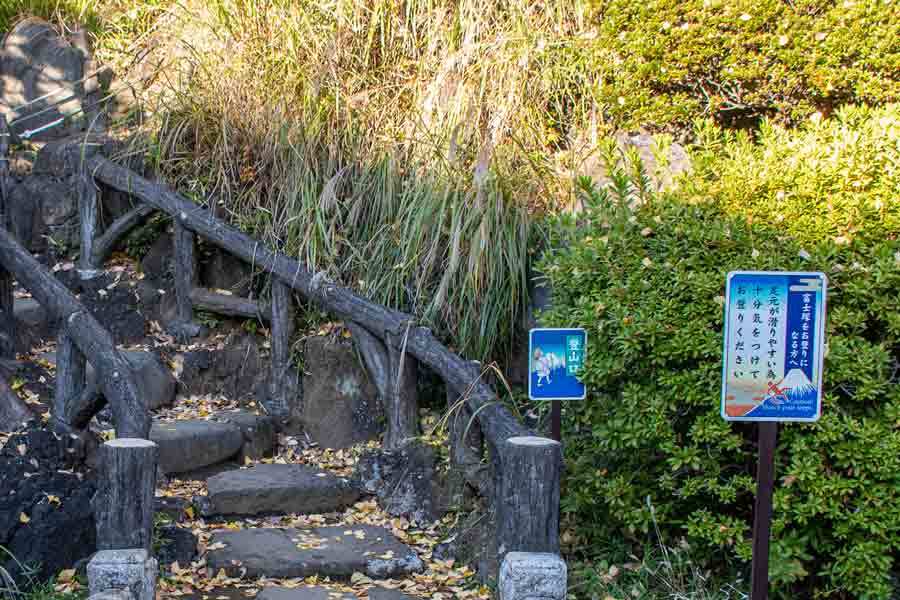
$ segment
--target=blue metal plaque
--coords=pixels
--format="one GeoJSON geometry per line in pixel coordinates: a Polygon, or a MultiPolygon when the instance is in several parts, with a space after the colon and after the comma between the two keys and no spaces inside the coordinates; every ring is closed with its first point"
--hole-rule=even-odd
{"type": "Polygon", "coordinates": [[[541,328],[529,330],[529,397],[533,400],[580,400],[586,397],[586,386],[577,378],[584,365],[587,341],[585,329],[561,329],[541,328]]]}

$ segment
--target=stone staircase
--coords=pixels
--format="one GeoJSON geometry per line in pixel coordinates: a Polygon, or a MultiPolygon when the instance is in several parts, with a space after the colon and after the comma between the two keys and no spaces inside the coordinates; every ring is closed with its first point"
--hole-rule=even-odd
{"type": "MultiPolygon", "coordinates": [[[[163,598],[167,596],[166,580],[196,565],[209,576],[219,574],[222,580],[260,581],[257,598],[273,600],[331,600],[341,598],[396,600],[418,598],[393,588],[414,587],[413,578],[427,569],[421,550],[399,539],[393,527],[353,521],[354,506],[361,501],[367,512],[376,509],[374,500],[355,475],[279,458],[279,435],[275,419],[259,412],[257,403],[221,402],[229,407],[213,411],[195,410],[184,396],[176,394],[177,385],[169,367],[163,377],[159,372],[164,357],[176,356],[185,348],[161,335],[157,341],[138,340],[133,333],[118,339],[143,383],[154,419],[149,436],[159,447],[158,513],[174,523],[165,526],[167,541],[178,546],[169,557],[185,562],[165,564],[166,553],[160,553],[163,598]],[[199,537],[192,533],[199,521],[204,527],[199,537]],[[162,493],[167,488],[179,490],[169,494],[162,493]]],[[[56,324],[43,322],[41,311],[25,296],[16,302],[22,323],[34,323],[24,344],[36,344],[27,355],[52,369],[56,361],[54,348],[40,340],[53,338],[56,324]]],[[[207,593],[178,591],[189,598],[233,597],[235,590],[226,585],[207,593]]],[[[93,306],[91,311],[115,332],[114,315],[126,314],[133,321],[133,312],[117,310],[105,316],[102,304],[93,306]]],[[[135,272],[123,278],[119,271],[116,286],[133,287],[135,272]]],[[[112,277],[106,272],[90,286],[101,290],[112,277]]],[[[96,376],[88,372],[86,388],[96,387],[96,376]]],[[[203,340],[192,340],[192,346],[203,346],[203,340]]],[[[130,308],[139,313],[142,306],[135,304],[130,308]]],[[[80,284],[68,281],[77,291],[80,284]]],[[[51,404],[43,397],[41,406],[51,404]]],[[[155,330],[148,322],[146,331],[155,330]]]]}

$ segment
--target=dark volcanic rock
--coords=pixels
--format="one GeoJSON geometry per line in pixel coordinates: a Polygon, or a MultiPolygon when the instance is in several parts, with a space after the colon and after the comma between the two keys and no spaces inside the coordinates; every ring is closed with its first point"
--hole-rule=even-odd
{"type": "Polygon", "coordinates": [[[68,115],[79,115],[69,121],[37,133],[31,139],[43,141],[69,135],[83,129],[87,121],[82,111],[88,116],[93,112],[91,106],[98,98],[99,87],[93,77],[83,82],[86,65],[90,58],[84,35],[67,39],[59,35],[52,25],[38,18],[28,18],[17,23],[5,37],[0,48],[0,80],[3,84],[0,100],[0,112],[11,119],[14,108],[16,117],[30,116],[13,127],[17,135],[22,135],[28,130],[36,130],[68,115]]]}
{"type": "Polygon", "coordinates": [[[139,298],[135,291],[126,280],[116,283],[114,278],[108,273],[103,273],[100,277],[80,282],[80,300],[94,317],[110,332],[117,344],[131,344],[139,342],[145,338],[145,320],[141,312],[139,298]]]}
{"type": "Polygon", "coordinates": [[[215,573],[223,567],[230,576],[246,569],[245,576],[251,578],[263,576],[278,578],[306,577],[315,575],[348,580],[356,571],[377,579],[398,577],[421,571],[425,566],[412,549],[401,543],[387,529],[368,525],[355,525],[317,528],[305,530],[286,528],[262,528],[237,531],[218,531],[213,533],[210,547],[222,542],[226,547],[208,551],[207,562],[215,573]]]}
{"type": "Polygon", "coordinates": [[[219,289],[229,291],[236,296],[248,296],[251,290],[252,278],[252,270],[248,264],[226,251],[214,248],[206,261],[201,265],[200,280],[202,285],[211,289],[219,289]]]}
{"type": "MultiPolygon", "coordinates": [[[[40,566],[36,578],[44,580],[66,568],[72,568],[80,560],[90,555],[96,547],[94,522],[91,503],[96,485],[85,475],[84,460],[91,447],[97,444],[92,438],[56,434],[33,423],[28,429],[12,437],[0,452],[0,544],[23,564],[40,566]]],[[[0,560],[0,565],[20,576],[19,567],[4,555],[0,560]]]]}
{"type": "Polygon", "coordinates": [[[166,525],[159,528],[157,559],[161,565],[168,565],[177,561],[181,566],[189,565],[197,554],[198,543],[197,538],[190,530],[173,525],[166,525]]]}
{"type": "Polygon", "coordinates": [[[151,246],[149,250],[141,262],[141,270],[149,280],[160,282],[169,278],[173,272],[173,245],[171,233],[166,232],[158,237],[151,246]]]}
{"type": "Polygon", "coordinates": [[[14,301],[14,316],[16,324],[17,349],[21,352],[25,353],[41,343],[54,337],[58,328],[58,323],[50,317],[49,313],[34,298],[19,298],[14,301]]]}
{"type": "Polygon", "coordinates": [[[266,415],[258,415],[244,411],[234,411],[230,412],[221,412],[216,415],[216,420],[227,423],[231,423],[240,428],[244,439],[238,459],[241,464],[245,463],[246,459],[257,460],[272,455],[276,441],[276,433],[274,419],[266,415]]]}
{"type": "Polygon", "coordinates": [[[326,337],[312,337],[307,339],[304,354],[303,402],[302,421],[306,432],[312,440],[325,448],[343,448],[377,438],[383,429],[383,421],[375,387],[362,365],[352,344],[330,339],[326,337]]]}
{"type": "Polygon", "coordinates": [[[441,516],[443,509],[440,505],[440,491],[435,470],[435,460],[433,450],[425,444],[412,443],[396,451],[387,451],[381,450],[368,452],[361,457],[357,464],[355,477],[364,491],[377,496],[378,504],[391,515],[408,517],[418,523],[432,522],[441,516]]]}
{"type": "Polygon", "coordinates": [[[261,464],[251,468],[225,472],[208,478],[208,497],[213,514],[231,515],[282,514],[315,514],[339,511],[356,501],[360,495],[359,490],[348,480],[309,466],[281,464],[261,464]]]}
{"type": "Polygon", "coordinates": [[[197,349],[178,355],[174,359],[181,364],[177,374],[181,392],[186,395],[223,394],[235,399],[261,396],[264,392],[264,388],[269,370],[268,359],[261,358],[258,341],[253,335],[236,333],[226,340],[222,350],[197,349]]]}

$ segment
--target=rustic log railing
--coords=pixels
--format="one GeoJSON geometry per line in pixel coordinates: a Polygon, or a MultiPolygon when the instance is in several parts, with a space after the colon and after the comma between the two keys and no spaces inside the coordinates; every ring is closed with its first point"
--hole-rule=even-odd
{"type": "MultiPolygon", "coordinates": [[[[560,445],[534,436],[501,404],[492,387],[483,380],[482,367],[453,353],[434,337],[428,328],[416,325],[414,317],[372,302],[310,270],[296,260],[272,250],[160,183],[152,182],[100,155],[97,145],[83,145],[78,151],[84,176],[139,199],[148,208],[133,211],[98,239],[82,240],[85,272],[97,267],[120,234],[155,209],[173,217],[176,308],[175,332],[182,337],[192,337],[201,330],[194,320],[195,307],[236,316],[265,318],[271,322],[273,359],[269,410],[284,408],[291,389],[288,345],[292,329],[291,294],[292,290],[348,323],[385,405],[388,424],[384,447],[395,450],[417,435],[415,381],[418,362],[429,367],[445,381],[451,405],[463,400],[450,430],[453,462],[473,462],[472,444],[487,443],[493,476],[493,505],[497,513],[497,522],[506,532],[497,534],[500,554],[516,550],[558,552],[560,445]],[[218,293],[197,286],[195,240],[198,235],[272,276],[272,305],[218,293]]],[[[81,184],[85,201],[97,202],[92,185],[81,184]]],[[[84,235],[97,237],[95,226],[81,227],[84,235]]],[[[95,224],[94,212],[83,206],[82,214],[95,224]]],[[[76,347],[83,343],[75,332],[68,331],[76,347]]],[[[130,398],[117,404],[123,408],[137,403],[130,398]]],[[[6,263],[0,243],[0,264],[6,263]]],[[[74,312],[68,305],[59,310],[74,312]]]]}
{"type": "Polygon", "coordinates": [[[14,240],[6,229],[0,228],[0,263],[61,325],[57,361],[57,383],[52,416],[58,423],[82,430],[99,407],[91,411],[84,411],[83,402],[95,402],[81,393],[84,389],[85,359],[97,369],[103,395],[111,405],[117,436],[122,437],[148,438],[151,417],[134,379],[132,368],[115,344],[111,336],[66,287],[14,240]]]}
{"type": "MultiPolygon", "coordinates": [[[[73,294],[11,236],[7,219],[9,138],[5,120],[0,115],[0,359],[15,359],[15,322],[13,308],[13,279],[29,291],[53,319],[61,323],[58,341],[56,389],[52,414],[53,421],[64,429],[83,429],[95,413],[101,408],[96,399],[84,394],[87,361],[98,371],[104,398],[111,404],[116,432],[119,437],[148,438],[150,427],[149,411],[135,382],[131,366],[116,347],[110,334],[84,307],[73,294]]],[[[6,411],[10,411],[10,403],[15,401],[14,394],[5,393],[6,411]]],[[[19,416],[31,413],[14,408],[19,416]]],[[[90,190],[82,190],[82,194],[90,195],[90,190]]],[[[9,391],[5,381],[2,389],[9,391]]]]}

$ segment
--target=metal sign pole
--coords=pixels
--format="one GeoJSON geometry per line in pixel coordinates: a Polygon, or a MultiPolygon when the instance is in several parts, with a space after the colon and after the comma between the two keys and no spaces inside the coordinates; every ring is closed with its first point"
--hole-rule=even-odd
{"type": "Polygon", "coordinates": [[[550,438],[558,442],[561,442],[561,400],[552,400],[550,409],[550,438]]]}
{"type": "Polygon", "coordinates": [[[770,535],[773,507],[774,473],[778,423],[774,422],[760,422],[758,426],[759,442],[759,449],[757,476],[757,490],[754,514],[751,580],[751,600],[768,600],[768,575],[770,535]]]}

